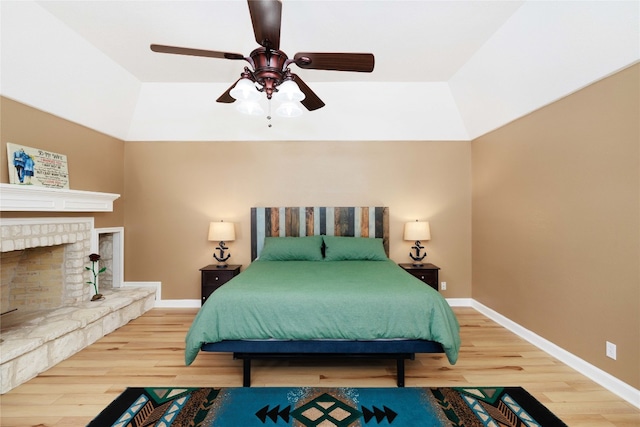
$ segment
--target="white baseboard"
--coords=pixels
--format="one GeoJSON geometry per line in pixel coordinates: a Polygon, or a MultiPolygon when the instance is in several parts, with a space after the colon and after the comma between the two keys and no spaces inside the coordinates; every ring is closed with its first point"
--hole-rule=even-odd
{"type": "Polygon", "coordinates": [[[182,299],[180,300],[168,300],[156,301],[155,307],[162,308],[201,308],[201,303],[199,299],[187,300],[182,299]]]}
{"type": "Polygon", "coordinates": [[[473,302],[474,301],[470,298],[447,298],[446,300],[451,307],[471,307],[473,302]]]}
{"type": "Polygon", "coordinates": [[[484,315],[557,359],[572,368],[591,379],[636,407],[640,409],[640,391],[624,382],[567,351],[553,343],[512,321],[499,313],[484,305],[472,299],[471,306],[484,315]]]}

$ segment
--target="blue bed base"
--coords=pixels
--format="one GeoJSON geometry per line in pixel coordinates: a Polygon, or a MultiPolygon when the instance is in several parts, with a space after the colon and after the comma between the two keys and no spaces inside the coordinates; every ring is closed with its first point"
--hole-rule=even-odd
{"type": "Polygon", "coordinates": [[[215,343],[204,343],[200,350],[208,352],[228,352],[233,353],[234,358],[243,360],[243,387],[250,387],[251,379],[251,359],[282,358],[358,358],[393,359],[397,360],[397,387],[405,387],[405,371],[404,360],[409,359],[414,360],[416,353],[445,353],[440,343],[432,341],[420,340],[382,340],[372,341],[322,340],[303,341],[289,340],[285,341],[277,340],[228,340],[215,343]]]}

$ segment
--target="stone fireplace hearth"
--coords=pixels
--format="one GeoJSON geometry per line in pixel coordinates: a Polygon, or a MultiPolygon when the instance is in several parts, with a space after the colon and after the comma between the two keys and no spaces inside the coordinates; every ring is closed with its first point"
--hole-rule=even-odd
{"type": "MultiPolygon", "coordinates": [[[[90,301],[93,291],[92,287],[86,283],[92,277],[85,267],[89,265],[88,256],[91,250],[98,252],[99,242],[92,242],[96,235],[92,218],[70,217],[66,218],[0,218],[0,258],[2,262],[2,285],[0,289],[1,312],[0,324],[0,395],[7,392],[74,354],[149,310],[155,305],[155,288],[116,287],[100,288],[100,292],[105,295],[105,299],[98,301],[90,301]]],[[[112,243],[108,238],[102,248],[110,247],[112,243]]]]}

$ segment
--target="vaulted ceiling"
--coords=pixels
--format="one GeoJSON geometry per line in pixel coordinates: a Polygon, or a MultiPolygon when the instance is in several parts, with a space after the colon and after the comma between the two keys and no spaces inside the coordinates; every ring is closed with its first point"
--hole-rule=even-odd
{"type": "Polygon", "coordinates": [[[640,60],[640,7],[638,1],[519,1],[283,0],[281,47],[291,58],[296,52],[369,52],[375,55],[375,69],[371,74],[300,69],[292,64],[292,68],[327,105],[321,109],[290,119],[242,115],[233,105],[214,102],[240,76],[246,62],[154,53],[148,47],[153,43],[248,54],[257,47],[246,0],[188,1],[4,1],[0,2],[2,49],[0,53],[0,94],[126,141],[257,140],[470,140],[540,108],[640,60]]]}

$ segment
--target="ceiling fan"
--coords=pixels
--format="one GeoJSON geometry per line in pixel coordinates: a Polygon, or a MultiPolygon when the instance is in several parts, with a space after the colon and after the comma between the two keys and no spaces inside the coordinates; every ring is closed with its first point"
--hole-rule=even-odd
{"type": "Polygon", "coordinates": [[[282,3],[278,0],[247,0],[256,41],[260,45],[247,58],[243,54],[152,44],[149,48],[154,52],[247,61],[251,67],[245,66],[240,78],[216,100],[222,103],[232,103],[239,99],[243,101],[256,101],[259,96],[258,92],[264,92],[269,100],[276,93],[280,92],[287,101],[299,101],[307,110],[312,111],[325,106],[324,102],[295,74],[291,72],[289,66],[294,64],[301,68],[306,69],[363,72],[372,72],[374,67],[374,56],[370,53],[317,53],[305,52],[297,53],[291,60],[280,48],[280,38],[282,3]],[[295,82],[296,86],[288,82],[295,82]]]}

